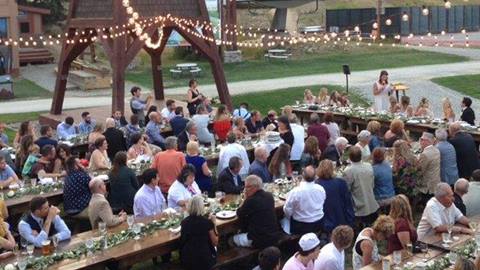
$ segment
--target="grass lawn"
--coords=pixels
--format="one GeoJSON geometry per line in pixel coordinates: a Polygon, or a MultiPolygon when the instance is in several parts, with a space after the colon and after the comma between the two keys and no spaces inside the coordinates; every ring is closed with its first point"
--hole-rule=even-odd
{"type": "MultiPolygon", "coordinates": [[[[25,79],[16,79],[13,83],[14,94],[15,96],[15,100],[23,99],[44,98],[51,98],[53,93],[41,87],[35,83],[29,80],[25,79]]],[[[0,102],[4,101],[6,100],[1,100],[0,102]]]]}
{"type": "MultiPolygon", "coordinates": [[[[9,124],[10,123],[14,123],[26,121],[33,121],[38,120],[39,115],[44,112],[29,112],[27,113],[6,114],[0,114],[0,122],[3,123],[9,124]]],[[[9,138],[9,142],[13,142],[14,136],[15,138],[16,131],[10,128],[6,128],[5,132],[9,138]]]]}
{"type": "MultiPolygon", "coordinates": [[[[232,96],[232,98],[235,108],[242,102],[247,102],[251,109],[259,110],[265,116],[269,110],[273,109],[280,113],[281,111],[281,107],[294,104],[296,100],[303,101],[303,94],[305,89],[308,88],[312,90],[315,95],[316,95],[321,87],[325,87],[331,91],[335,90],[342,92],[346,90],[342,86],[334,85],[314,85],[307,87],[298,87],[282,89],[265,92],[256,92],[245,94],[232,96]]],[[[355,104],[362,105],[367,105],[366,99],[356,93],[355,90],[350,90],[349,95],[350,101],[355,104]]]]}
{"type": "MultiPolygon", "coordinates": [[[[385,47],[362,47],[349,49],[339,48],[332,48],[324,53],[319,53],[313,54],[303,53],[302,57],[291,59],[287,61],[272,61],[268,62],[262,59],[258,60],[247,60],[241,63],[236,63],[224,64],[224,69],[228,83],[238,81],[279,78],[293,76],[342,72],[342,64],[349,64],[352,71],[371,70],[400,67],[458,62],[467,60],[467,58],[459,56],[410,49],[385,47]]],[[[127,80],[137,83],[145,87],[152,87],[151,65],[147,65],[139,70],[130,72],[126,76],[127,80]]],[[[164,83],[165,87],[174,87],[187,86],[189,78],[176,79],[172,79],[169,70],[175,65],[172,63],[163,67],[164,83]]],[[[201,84],[213,84],[213,78],[211,72],[210,65],[205,60],[196,61],[203,71],[204,76],[199,79],[201,84]]]]}
{"type": "Polygon", "coordinates": [[[480,74],[473,75],[465,75],[459,76],[441,77],[432,79],[433,82],[440,85],[451,89],[469,96],[476,98],[480,98],[480,74]]]}

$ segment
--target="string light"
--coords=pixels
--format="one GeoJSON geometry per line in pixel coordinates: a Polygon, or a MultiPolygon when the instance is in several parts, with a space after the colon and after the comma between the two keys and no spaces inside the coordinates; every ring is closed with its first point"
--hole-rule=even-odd
{"type": "Polygon", "coordinates": [[[422,6],[422,15],[424,16],[428,16],[429,14],[429,10],[426,6],[422,6]]]}
{"type": "Polygon", "coordinates": [[[385,22],[386,25],[388,26],[392,25],[392,20],[391,19],[387,19],[385,22]]]}
{"type": "Polygon", "coordinates": [[[444,6],[446,9],[450,9],[451,7],[451,2],[448,0],[444,0],[444,6]]]}
{"type": "Polygon", "coordinates": [[[405,11],[402,16],[402,21],[406,21],[405,22],[409,20],[409,17],[407,13],[405,11]]]}

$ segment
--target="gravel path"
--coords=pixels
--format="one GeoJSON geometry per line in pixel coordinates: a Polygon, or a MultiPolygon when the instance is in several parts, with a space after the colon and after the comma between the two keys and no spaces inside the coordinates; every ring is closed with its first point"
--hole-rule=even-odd
{"type": "MultiPolygon", "coordinates": [[[[449,96],[456,112],[460,111],[460,103],[463,96],[459,93],[431,82],[430,78],[480,73],[480,49],[440,48],[432,48],[424,47],[420,49],[438,51],[470,57],[473,61],[449,64],[419,66],[389,69],[391,82],[404,82],[411,88],[407,94],[411,97],[412,104],[416,106],[422,97],[428,97],[435,115],[441,115],[441,99],[449,96]]],[[[229,83],[230,93],[234,95],[256,91],[266,91],[294,87],[308,86],[322,84],[345,85],[345,76],[340,73],[327,74],[290,77],[273,79],[246,81],[229,83]]],[[[68,91],[64,105],[65,109],[106,105],[111,103],[110,90],[95,92],[68,91]]],[[[372,101],[372,84],[378,78],[379,70],[357,72],[353,71],[350,77],[351,91],[356,91],[372,101]]],[[[39,111],[49,111],[51,99],[36,100],[15,101],[4,103],[8,106],[0,106],[0,113],[13,113],[39,111]]],[[[29,79],[36,77],[43,77],[40,83],[44,88],[53,90],[52,79],[46,79],[53,67],[49,66],[43,68],[35,67],[29,67],[23,76],[29,79]]],[[[218,96],[215,85],[200,85],[201,91],[210,96],[218,96]]],[[[187,87],[166,89],[166,95],[185,95],[187,87]]],[[[473,110],[480,112],[480,100],[473,99],[473,110]]],[[[128,82],[126,89],[130,88],[132,84],[128,82]]],[[[151,90],[145,89],[146,93],[151,90]]]]}

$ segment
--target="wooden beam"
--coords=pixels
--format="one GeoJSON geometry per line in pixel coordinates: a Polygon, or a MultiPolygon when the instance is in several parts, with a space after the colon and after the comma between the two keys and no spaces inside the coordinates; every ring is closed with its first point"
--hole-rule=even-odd
{"type": "Polygon", "coordinates": [[[73,18],[69,21],[71,22],[67,25],[70,27],[83,29],[81,28],[89,28],[97,26],[97,27],[102,28],[108,28],[116,25],[112,19],[104,18],[73,18]]]}
{"type": "MultiPolygon", "coordinates": [[[[145,42],[141,40],[137,37],[136,36],[133,40],[133,41],[126,51],[125,64],[126,65],[128,65],[134,58],[138,53],[144,46],[145,42]]],[[[144,30],[149,36],[153,36],[153,35],[157,30],[158,32],[158,27],[157,25],[153,25],[149,27],[148,27],[144,30]]]]}

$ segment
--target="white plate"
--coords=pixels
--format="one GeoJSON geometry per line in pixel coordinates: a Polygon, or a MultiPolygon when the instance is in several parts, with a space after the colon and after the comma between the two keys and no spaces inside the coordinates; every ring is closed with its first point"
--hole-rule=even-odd
{"type": "Polygon", "coordinates": [[[223,211],[218,212],[216,215],[217,218],[222,219],[230,219],[235,217],[236,215],[236,211],[227,210],[223,210],[223,211]]]}
{"type": "Polygon", "coordinates": [[[407,123],[410,124],[418,124],[421,122],[418,120],[408,120],[407,123]]]}

